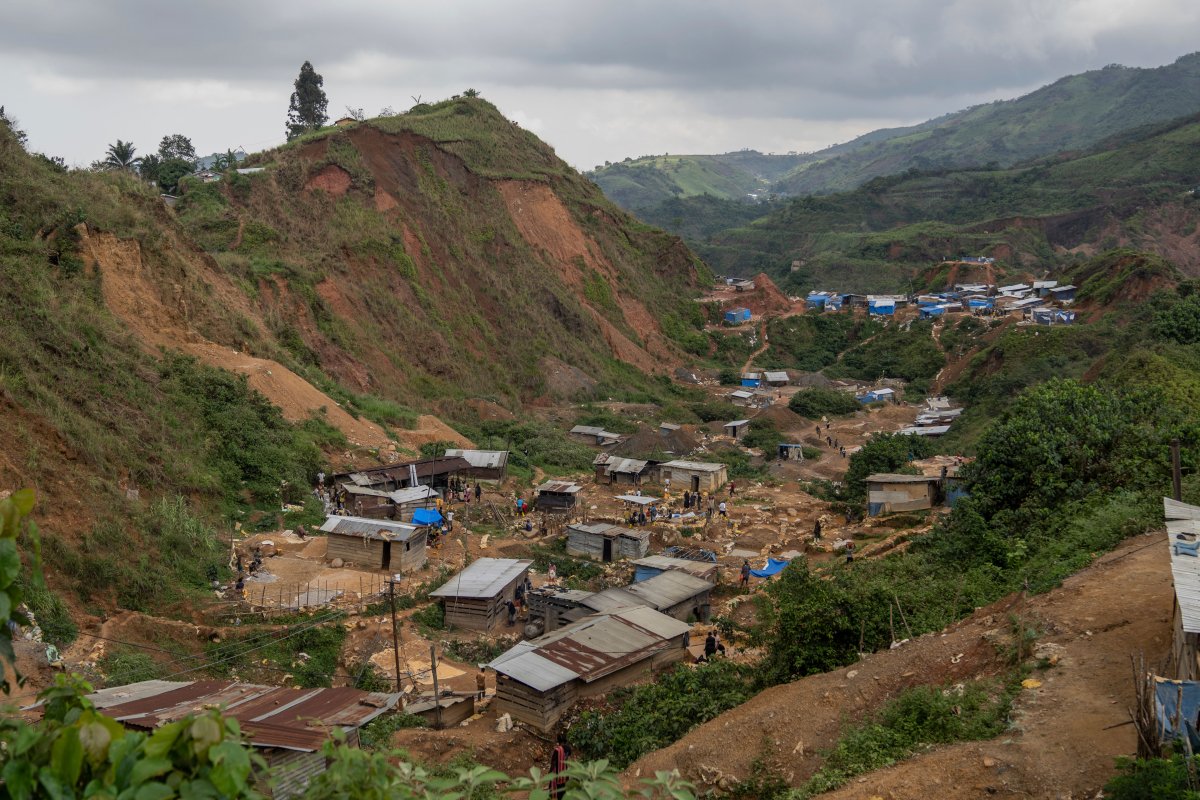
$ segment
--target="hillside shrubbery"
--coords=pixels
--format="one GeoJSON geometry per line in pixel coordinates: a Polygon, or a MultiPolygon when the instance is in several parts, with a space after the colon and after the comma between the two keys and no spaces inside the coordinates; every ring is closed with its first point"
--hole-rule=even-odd
{"type": "Polygon", "coordinates": [[[787,407],[794,412],[809,419],[818,419],[822,416],[848,414],[861,410],[862,404],[849,392],[818,387],[800,389],[790,399],[787,407]]]}
{"type": "Polygon", "coordinates": [[[914,322],[907,326],[891,325],[871,339],[846,351],[836,365],[826,369],[826,373],[834,377],[847,377],[868,381],[884,378],[899,378],[908,381],[910,390],[917,392],[925,392],[930,381],[945,365],[945,355],[932,337],[932,325],[928,322],[914,322]]]}

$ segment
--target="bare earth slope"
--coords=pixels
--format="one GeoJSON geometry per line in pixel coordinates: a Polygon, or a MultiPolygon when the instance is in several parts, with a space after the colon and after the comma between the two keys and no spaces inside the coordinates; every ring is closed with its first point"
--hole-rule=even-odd
{"type": "Polygon", "coordinates": [[[1092,797],[1113,773],[1114,757],[1135,751],[1133,726],[1125,725],[1132,700],[1130,654],[1144,652],[1150,665],[1156,663],[1169,645],[1172,596],[1166,549],[1159,534],[1135,537],[1047,595],[1007,598],[938,634],[925,635],[894,650],[873,654],[847,668],[772,688],[695,730],[674,745],[651,754],[630,766],[629,775],[644,775],[677,766],[685,776],[709,784],[746,778],[752,762],[766,750],[788,780],[796,786],[817,771],[844,723],[858,719],[904,688],[923,683],[948,683],[1001,671],[1004,663],[990,642],[1002,640],[1010,612],[1037,623],[1040,646],[1057,645],[1058,665],[1038,674],[1042,687],[1024,691],[1017,701],[1013,730],[999,739],[945,746],[861,778],[826,796],[836,798],[1092,797]]]}

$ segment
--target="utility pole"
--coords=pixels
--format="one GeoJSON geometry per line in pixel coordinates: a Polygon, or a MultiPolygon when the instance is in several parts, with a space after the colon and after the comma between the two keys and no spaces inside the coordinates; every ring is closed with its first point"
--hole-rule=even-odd
{"type": "Polygon", "coordinates": [[[1182,502],[1180,441],[1177,437],[1170,440],[1172,468],[1173,490],[1173,499],[1182,502]]]}
{"type": "Polygon", "coordinates": [[[435,729],[442,730],[442,718],[440,702],[440,695],[437,671],[437,662],[436,645],[430,644],[431,667],[434,691],[435,715],[435,729]]]}
{"type": "Polygon", "coordinates": [[[396,692],[401,692],[400,646],[399,648],[400,636],[395,603],[395,582],[394,577],[389,579],[389,596],[393,639],[394,661],[396,692]]]}

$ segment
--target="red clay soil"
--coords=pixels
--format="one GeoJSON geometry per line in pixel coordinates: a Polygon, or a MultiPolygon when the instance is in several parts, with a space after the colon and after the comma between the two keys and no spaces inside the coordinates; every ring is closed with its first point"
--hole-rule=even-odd
{"type": "Polygon", "coordinates": [[[1126,722],[1133,697],[1129,655],[1144,652],[1150,664],[1163,657],[1171,641],[1172,588],[1162,532],[1132,538],[1049,594],[1024,599],[1014,594],[940,633],[928,634],[892,650],[871,654],[849,667],[769,689],[744,704],[699,727],[674,745],[646,756],[628,769],[630,778],[676,767],[687,777],[713,787],[747,777],[752,762],[765,752],[792,785],[799,785],[821,767],[824,751],[835,743],[843,726],[870,713],[903,689],[920,684],[940,685],[1003,672],[1005,663],[997,651],[1005,646],[1010,613],[1034,623],[1039,631],[1038,647],[1057,655],[1057,665],[1034,675],[1043,685],[1023,691],[1016,701],[1013,728],[997,739],[944,746],[863,777],[826,796],[840,799],[876,797],[894,799],[1005,797],[1093,797],[1114,772],[1114,758],[1135,751],[1135,731],[1126,722]]]}

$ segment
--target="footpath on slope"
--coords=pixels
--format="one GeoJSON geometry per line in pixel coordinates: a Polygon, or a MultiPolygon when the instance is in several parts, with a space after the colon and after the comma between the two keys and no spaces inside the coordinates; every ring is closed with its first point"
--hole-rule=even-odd
{"type": "Polygon", "coordinates": [[[880,798],[1073,797],[1093,797],[1114,772],[1114,758],[1135,752],[1135,730],[1127,722],[1134,701],[1130,654],[1144,653],[1150,665],[1163,658],[1171,642],[1172,587],[1166,547],[1160,531],[1132,538],[1049,593],[1025,598],[1013,594],[939,633],[924,635],[895,649],[872,654],[847,667],[770,689],[694,730],[677,743],[643,757],[626,771],[631,778],[677,767],[686,777],[708,786],[729,785],[748,776],[753,762],[762,755],[793,785],[800,785],[820,767],[845,726],[868,716],[901,690],[920,684],[950,684],[1006,670],[1001,653],[1012,613],[1039,629],[1038,644],[1057,654],[1057,665],[1036,675],[1042,686],[1022,691],[1016,702],[1012,730],[993,740],[947,745],[854,780],[826,798],[880,798]]]}

